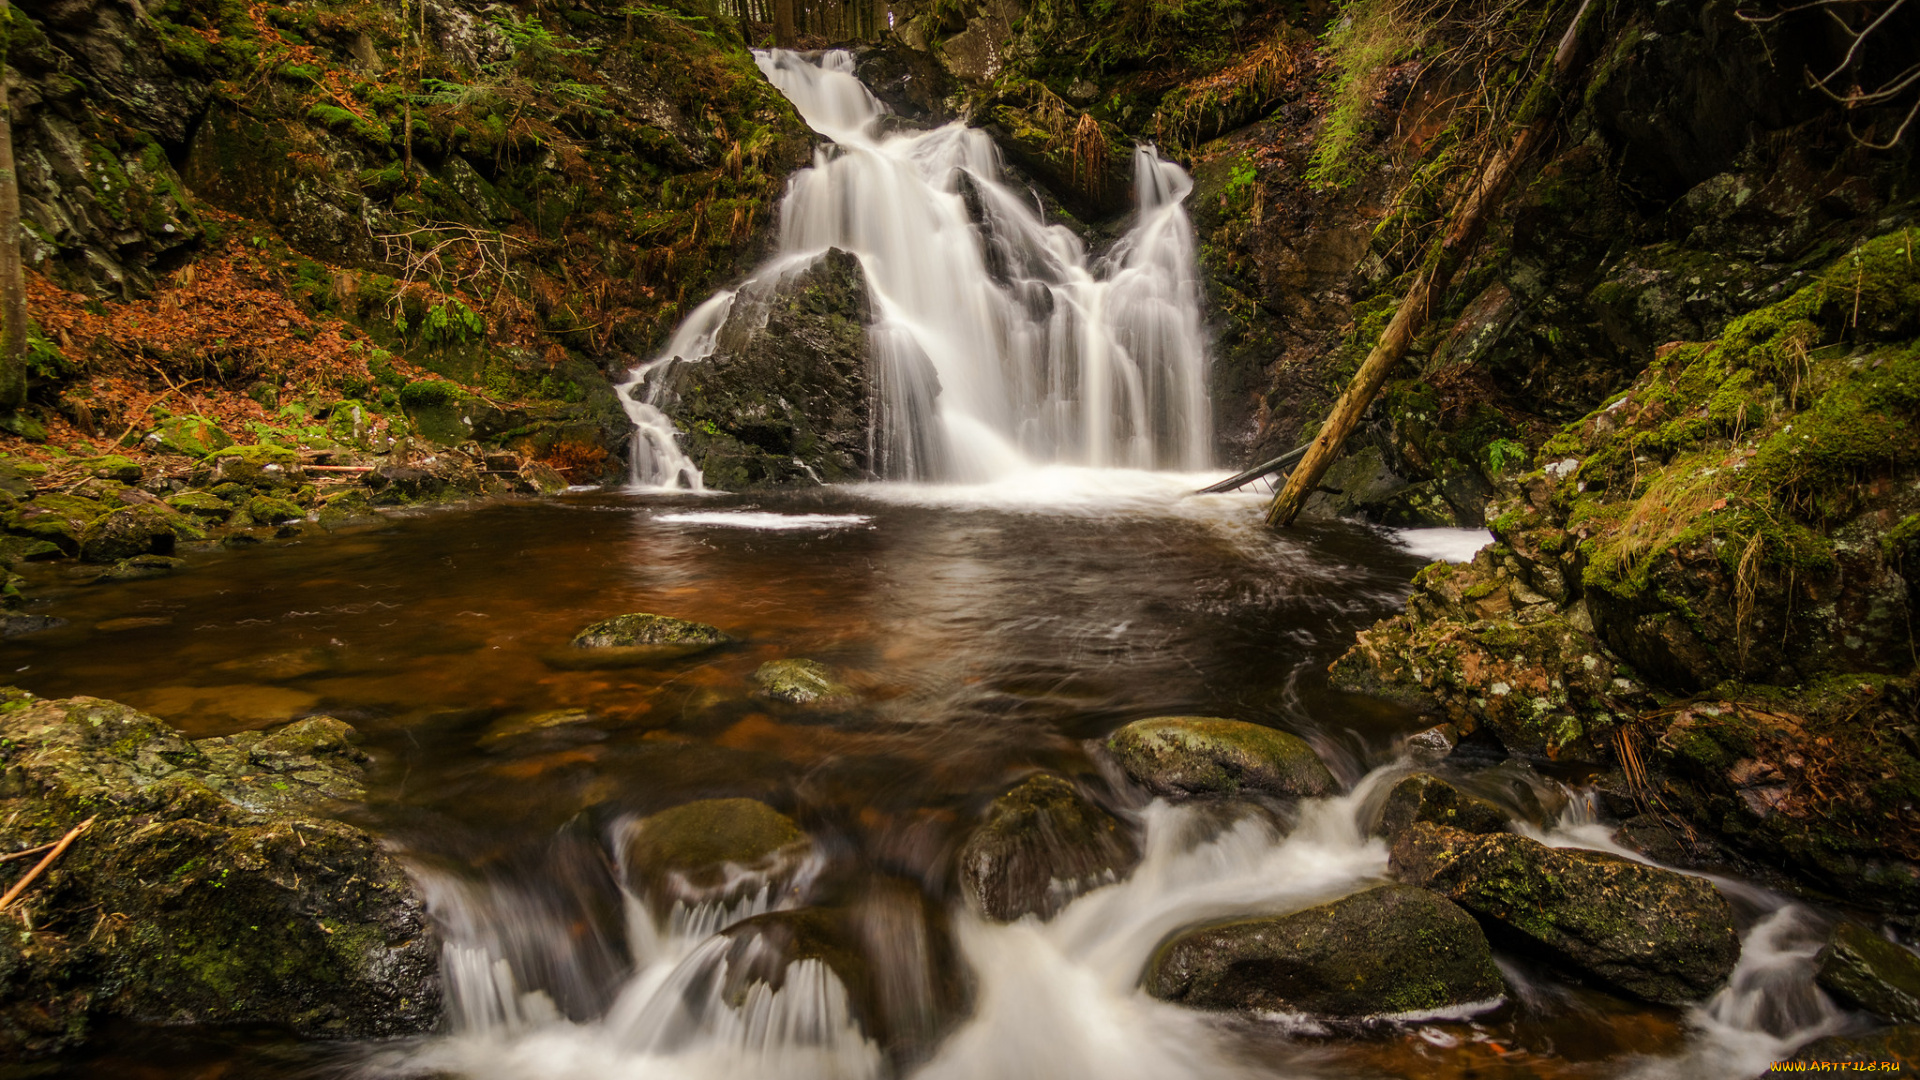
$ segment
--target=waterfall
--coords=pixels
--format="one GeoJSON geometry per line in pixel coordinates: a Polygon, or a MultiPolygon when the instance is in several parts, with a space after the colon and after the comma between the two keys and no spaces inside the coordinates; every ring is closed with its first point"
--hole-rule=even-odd
{"type": "MultiPolygon", "coordinates": [[[[974,482],[1003,477],[1039,464],[1198,470],[1211,464],[1206,342],[1201,323],[1193,228],[1181,203],[1193,186],[1186,173],[1145,145],[1133,152],[1137,221],[1103,257],[1093,257],[1071,229],[1048,222],[1036,196],[1006,183],[998,151],[986,134],[956,122],[931,131],[880,133],[876,123],[887,111],[854,77],[852,55],[836,50],[812,60],[790,51],[756,52],[759,67],[815,131],[831,140],[792,180],[781,206],[780,252],[741,286],[741,292],[765,287],[833,247],[855,254],[864,270],[872,305],[873,470],[885,479],[974,482]]],[[[618,389],[635,424],[634,484],[654,488],[701,488],[699,469],[677,447],[659,396],[668,367],[709,357],[736,294],[728,291],[694,311],[659,355],[636,368],[618,389]]]]}

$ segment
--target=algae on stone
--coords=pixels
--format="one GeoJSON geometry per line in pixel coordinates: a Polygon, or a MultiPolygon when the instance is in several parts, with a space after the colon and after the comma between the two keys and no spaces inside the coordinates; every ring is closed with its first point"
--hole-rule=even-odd
{"type": "Polygon", "coordinates": [[[1337,782],[1308,743],[1289,733],[1250,723],[1214,717],[1162,717],[1132,722],[1111,736],[1107,744],[1129,776],[1158,795],[1173,798],[1232,795],[1248,792],[1290,797],[1320,797],[1337,791],[1337,782]]]}

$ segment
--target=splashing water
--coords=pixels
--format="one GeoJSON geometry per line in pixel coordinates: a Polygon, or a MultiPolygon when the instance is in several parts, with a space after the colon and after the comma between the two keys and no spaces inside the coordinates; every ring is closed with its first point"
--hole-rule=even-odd
{"type": "Polygon", "coordinates": [[[814,60],[780,50],[755,53],[762,71],[794,104],[811,127],[834,142],[792,179],[781,209],[780,254],[735,289],[695,309],[659,356],[636,369],[618,389],[635,426],[632,480],[640,488],[701,490],[699,470],[678,448],[660,396],[668,367],[712,356],[720,329],[743,297],[758,302],[831,247],[852,252],[864,270],[875,315],[868,331],[873,366],[872,469],[888,479],[982,482],[1054,461],[1099,467],[1204,469],[1211,461],[1206,357],[1192,226],[1181,204],[1192,184],[1184,172],[1145,146],[1133,154],[1138,221],[1104,258],[1093,259],[1070,229],[1048,223],[1033,197],[1004,183],[999,155],[988,135],[957,123],[926,132],[875,133],[885,109],[854,77],[852,55],[836,50],[814,60]]]}

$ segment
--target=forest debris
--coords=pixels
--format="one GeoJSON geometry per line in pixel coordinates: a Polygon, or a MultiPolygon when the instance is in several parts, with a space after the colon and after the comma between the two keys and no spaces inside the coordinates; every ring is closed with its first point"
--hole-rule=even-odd
{"type": "Polygon", "coordinates": [[[53,845],[50,851],[0,898],[0,912],[5,911],[38,877],[51,864],[85,831],[97,820],[97,816],[88,819],[72,829],[59,841],[53,845]]]}

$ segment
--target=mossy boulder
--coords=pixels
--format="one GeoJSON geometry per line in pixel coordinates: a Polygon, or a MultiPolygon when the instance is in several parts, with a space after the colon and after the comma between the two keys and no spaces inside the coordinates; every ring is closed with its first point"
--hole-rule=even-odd
{"type": "Polygon", "coordinates": [[[234,445],[235,440],[210,419],[196,415],[181,415],[168,418],[160,422],[141,442],[146,448],[165,453],[181,454],[197,458],[203,458],[215,452],[234,445]]]}
{"type": "Polygon", "coordinates": [[[576,634],[567,650],[548,659],[563,666],[616,666],[675,659],[703,652],[734,641],[732,637],[710,625],[645,613],[632,613],[593,623],[576,634]]]}
{"type": "Polygon", "coordinates": [[[230,483],[253,489],[296,486],[305,481],[304,473],[300,468],[300,456],[296,451],[269,444],[230,446],[214,452],[208,459],[211,471],[208,487],[230,483]]]}
{"type": "Polygon", "coordinates": [[[267,495],[258,495],[247,501],[246,510],[249,516],[258,524],[277,524],[288,521],[304,518],[306,512],[298,505],[285,499],[267,495]]]}
{"type": "Polygon", "coordinates": [[[128,485],[138,484],[144,475],[144,469],[140,464],[121,455],[113,454],[89,459],[84,463],[92,477],[128,485]]]}
{"type": "Polygon", "coordinates": [[[766,662],[752,675],[762,696],[796,705],[821,705],[850,700],[853,695],[851,689],[839,681],[834,670],[826,664],[808,659],[784,659],[766,662]]]}
{"type": "Polygon", "coordinates": [[[1186,932],[1162,946],[1149,966],[1144,985],[1152,996],[1200,1008],[1294,1013],[1326,1018],[1354,1019],[1494,1005],[1505,991],[1485,935],[1470,914],[1432,891],[1401,885],[1387,885],[1289,915],[1239,920],[1186,932]]]}
{"type": "Polygon", "coordinates": [[[1816,961],[1816,981],[1840,1001],[1900,1023],[1920,1023],[1920,957],[1855,922],[1845,919],[1837,925],[1816,961]]]}
{"type": "Polygon", "coordinates": [[[156,577],[168,576],[185,564],[185,560],[169,556],[150,554],[143,554],[120,560],[100,575],[95,581],[102,583],[138,580],[156,577]]]}
{"type": "Polygon", "coordinates": [[[801,883],[814,848],[810,839],[790,817],[755,799],[731,798],[691,802],[660,812],[634,823],[628,830],[623,851],[630,884],[662,916],[677,903],[731,905],[766,888],[778,900],[801,883]]]}
{"type": "Polygon", "coordinates": [[[80,536],[80,557],[89,562],[110,563],[145,554],[168,555],[179,537],[179,515],[159,505],[148,504],[125,507],[102,516],[89,524],[80,536]]]}
{"type": "MultiPolygon", "coordinates": [[[[40,700],[16,691],[0,691],[0,810],[11,823],[9,842],[25,846],[52,841],[86,817],[95,819],[44,882],[25,895],[26,910],[38,927],[23,974],[0,980],[0,1017],[30,1012],[67,1019],[71,1044],[97,1014],[162,1023],[283,1025],[309,1035],[367,1037],[424,1031],[439,1019],[438,944],[420,898],[401,866],[374,835],[320,815],[337,801],[360,797],[365,759],[348,724],[315,717],[272,730],[193,742],[154,716],[102,699],[40,700]]],[[[45,1037],[0,1023],[0,1052],[29,1053],[48,1048],[45,1037]]]]}
{"type": "Polygon", "coordinates": [[[484,405],[452,384],[437,380],[423,380],[407,383],[399,393],[400,403],[415,431],[423,438],[444,446],[454,446],[474,438],[474,425],[470,413],[475,405],[484,405]]]}
{"type": "Polygon", "coordinates": [[[1513,834],[1478,835],[1419,821],[1406,829],[1393,848],[1391,870],[1401,881],[1434,890],[1453,900],[1487,925],[1496,937],[1589,975],[1609,987],[1651,1002],[1677,1004],[1701,1000],[1723,985],[1741,951],[1730,906],[1707,880],[1588,850],[1552,848],[1513,834]]]}
{"type": "Polygon", "coordinates": [[[1298,736],[1263,726],[1224,718],[1183,716],[1154,718],[1130,723],[1114,734],[1106,744],[1130,777],[1157,795],[1174,799],[1254,793],[1286,797],[1317,797],[1335,793],[1338,784],[1314,750],[1298,736]]]}
{"type": "Polygon", "coordinates": [[[1389,792],[1374,834],[1394,838],[1417,821],[1452,827],[1475,833],[1492,833],[1506,831],[1508,815],[1501,807],[1491,801],[1462,791],[1447,781],[1428,773],[1417,773],[1398,782],[1389,792]]]}
{"type": "Polygon", "coordinates": [[[1048,919],[1077,894],[1125,876],[1139,860],[1139,851],[1128,832],[1116,818],[1081,796],[1069,781],[1054,774],[1035,774],[992,802],[982,823],[970,835],[958,854],[958,870],[963,893],[978,913],[1004,923],[1032,913],[1048,919]]]}
{"type": "Polygon", "coordinates": [[[234,508],[230,503],[208,492],[202,491],[189,491],[166,498],[165,504],[182,513],[211,522],[223,521],[230,517],[234,508]]]}

